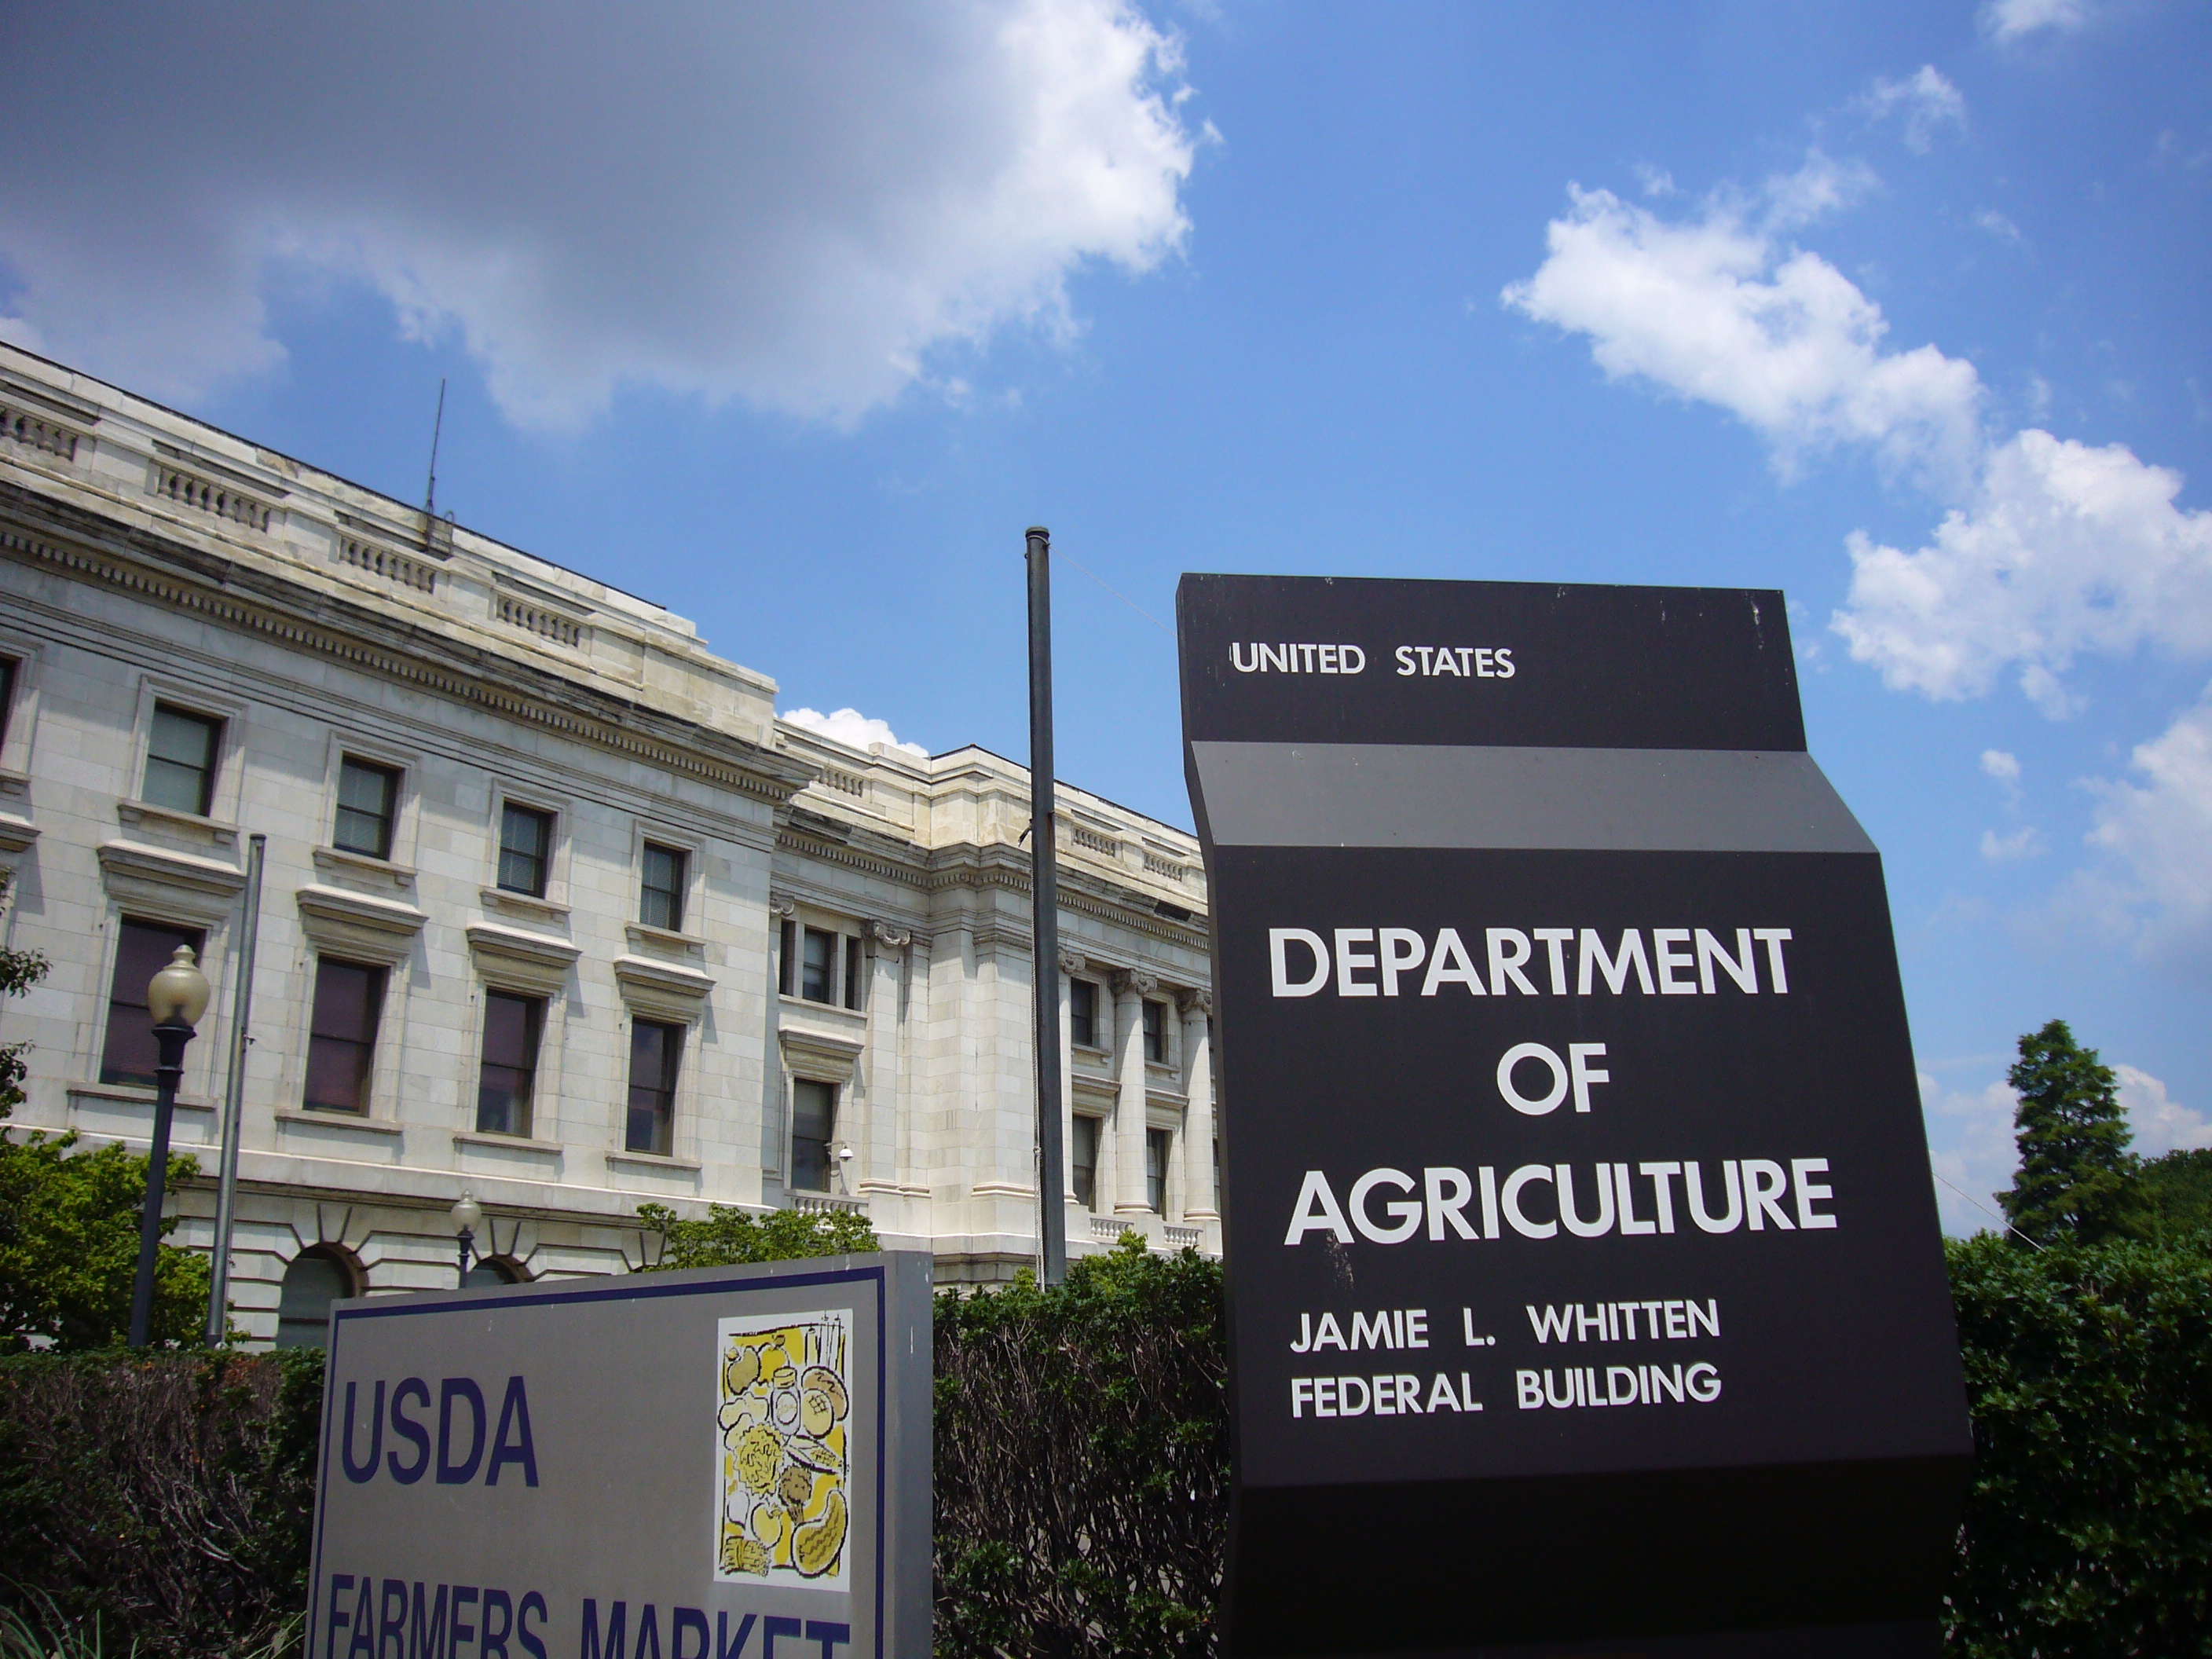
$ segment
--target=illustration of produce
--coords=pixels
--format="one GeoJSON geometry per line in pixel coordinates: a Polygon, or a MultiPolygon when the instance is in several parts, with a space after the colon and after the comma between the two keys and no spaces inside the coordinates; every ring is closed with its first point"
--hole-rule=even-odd
{"type": "Polygon", "coordinates": [[[727,1318],[718,1322],[716,1463],[720,1495],[715,1554],[716,1578],[844,1589],[853,1449],[850,1376],[851,1311],[838,1310],[727,1318]]]}

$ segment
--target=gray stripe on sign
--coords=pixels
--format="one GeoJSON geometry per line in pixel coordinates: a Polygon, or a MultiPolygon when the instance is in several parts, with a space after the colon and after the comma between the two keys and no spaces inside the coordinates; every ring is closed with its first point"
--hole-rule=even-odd
{"type": "Polygon", "coordinates": [[[1801,752],[1618,749],[1198,742],[1191,744],[1213,841],[1222,846],[1496,848],[1644,851],[1874,853],[1874,845],[1809,755],[1801,752]]]}

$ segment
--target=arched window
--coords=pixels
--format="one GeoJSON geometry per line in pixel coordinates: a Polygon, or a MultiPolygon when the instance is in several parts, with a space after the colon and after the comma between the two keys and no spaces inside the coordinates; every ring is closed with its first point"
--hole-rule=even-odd
{"type": "Polygon", "coordinates": [[[323,1348],[326,1344],[330,1304],[357,1293],[352,1268],[335,1253],[319,1246],[301,1251],[287,1267],[283,1280],[276,1346],[279,1348],[305,1347],[323,1348]]]}
{"type": "Polygon", "coordinates": [[[527,1276],[518,1263],[508,1256],[479,1257],[474,1261],[463,1282],[463,1288],[504,1285],[524,1282],[527,1276]]]}

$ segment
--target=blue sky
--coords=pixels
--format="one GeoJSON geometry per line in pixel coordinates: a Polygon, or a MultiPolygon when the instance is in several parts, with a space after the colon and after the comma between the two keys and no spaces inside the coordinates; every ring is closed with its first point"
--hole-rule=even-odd
{"type": "MultiPolygon", "coordinates": [[[[1813,749],[1884,850],[1939,1176],[1985,1202],[2012,1158],[2003,1070],[2017,1034],[2060,1015],[2118,1066],[2144,1148],[2212,1144],[2212,11],[2169,0],[1537,8],[976,0],[917,8],[260,7],[15,14],[0,76],[20,142],[0,185],[0,334],[380,489],[419,500],[439,377],[450,377],[439,501],[471,526],[687,613],[720,651],[780,679],[784,708],[856,709],[921,745],[1024,751],[1021,530],[1054,528],[1063,775],[1185,825],[1170,623],[1176,575],[1196,568],[1782,586],[1790,596],[1813,749]]],[[[1950,1225],[1985,1218],[1946,1186],[1950,1225]]]]}

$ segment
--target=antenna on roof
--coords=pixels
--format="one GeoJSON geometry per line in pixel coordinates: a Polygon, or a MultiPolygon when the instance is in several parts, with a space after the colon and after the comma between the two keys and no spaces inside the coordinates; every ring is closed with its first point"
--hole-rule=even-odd
{"type": "Polygon", "coordinates": [[[445,377],[441,377],[429,464],[425,508],[426,521],[434,520],[435,466],[442,426],[442,410],[447,382],[445,377]]]}

